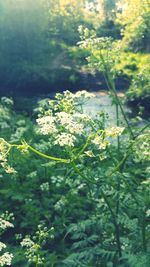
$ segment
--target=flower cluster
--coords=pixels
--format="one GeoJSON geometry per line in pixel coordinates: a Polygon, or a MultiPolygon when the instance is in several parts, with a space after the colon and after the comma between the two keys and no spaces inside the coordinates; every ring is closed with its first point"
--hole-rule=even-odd
{"type": "Polygon", "coordinates": [[[40,187],[41,191],[46,192],[48,192],[50,188],[49,185],[49,183],[47,182],[43,183],[40,185],[40,187]]]}
{"type": "Polygon", "coordinates": [[[69,134],[65,133],[61,133],[57,138],[54,143],[54,144],[58,145],[57,144],[61,146],[68,146],[73,147],[74,145],[74,143],[76,139],[74,135],[67,133],[69,134]]]}
{"type": "Polygon", "coordinates": [[[81,90],[83,91],[79,91],[74,94],[73,98],[80,100],[78,99],[81,98],[87,99],[95,97],[96,96],[92,93],[87,92],[86,90],[81,90]]]}
{"type": "Polygon", "coordinates": [[[4,243],[0,242],[0,251],[2,251],[2,249],[6,248],[6,245],[4,243]]]}
{"type": "Polygon", "coordinates": [[[60,187],[61,185],[64,181],[64,177],[59,175],[55,176],[52,176],[51,179],[52,183],[56,185],[56,187],[60,187]]]}
{"type": "Polygon", "coordinates": [[[103,136],[99,135],[101,136],[97,135],[92,141],[92,143],[96,145],[97,147],[98,145],[98,148],[102,150],[106,149],[106,147],[110,144],[108,140],[104,139],[103,136]]]}
{"type": "Polygon", "coordinates": [[[92,151],[93,150],[89,150],[84,152],[87,156],[93,158],[91,157],[95,157],[95,156],[92,151]]]}
{"type": "Polygon", "coordinates": [[[6,142],[3,138],[0,138],[0,165],[5,169],[6,173],[10,173],[8,174],[14,173],[16,172],[13,167],[10,166],[7,161],[8,159],[9,152],[11,148],[11,145],[6,142]]]}
{"type": "Polygon", "coordinates": [[[75,93],[74,94],[68,90],[67,90],[62,94],[58,93],[57,95],[56,93],[56,98],[60,100],[60,99],[64,98],[62,99],[68,99],[79,102],[79,100],[83,99],[85,102],[85,100],[96,96],[92,93],[87,92],[86,90],[82,90],[75,93]]]}
{"type": "Polygon", "coordinates": [[[144,133],[140,135],[139,136],[137,140],[137,145],[136,143],[134,149],[135,151],[135,160],[138,161],[144,161],[142,160],[150,161],[150,132],[149,130],[144,133]],[[140,154],[139,152],[140,149],[140,154]]]}
{"type": "Polygon", "coordinates": [[[22,247],[26,247],[29,248],[33,246],[34,244],[34,243],[30,238],[30,236],[26,236],[21,242],[22,243],[20,243],[22,247]]]}
{"type": "Polygon", "coordinates": [[[115,41],[110,37],[96,37],[96,32],[92,31],[87,28],[83,28],[85,27],[80,25],[79,30],[81,42],[80,40],[79,44],[82,49],[88,49],[89,55],[86,59],[87,59],[89,68],[93,71],[95,71],[100,70],[104,72],[106,71],[106,66],[112,72],[110,73],[116,74],[116,64],[118,63],[120,56],[119,52],[120,50],[120,43],[119,41],[115,41]]]}
{"type": "Polygon", "coordinates": [[[0,218],[0,229],[4,230],[10,227],[13,227],[13,224],[8,221],[4,220],[5,219],[0,218]]]}
{"type": "Polygon", "coordinates": [[[76,113],[73,115],[75,119],[76,117],[79,121],[84,122],[89,122],[91,120],[90,116],[87,115],[82,113],[76,113]]]}
{"type": "MultiPolygon", "coordinates": [[[[50,101],[50,109],[46,111],[46,115],[37,119],[37,122],[40,128],[40,132],[45,135],[48,135],[54,145],[59,145],[60,147],[64,147],[68,146],[73,148],[77,142],[84,139],[79,136],[86,136],[95,134],[92,140],[91,138],[91,143],[100,150],[104,150],[108,147],[110,143],[107,139],[107,137],[116,137],[121,135],[124,129],[123,127],[112,127],[101,131],[101,134],[95,133],[101,129],[95,127],[94,119],[87,115],[82,113],[82,111],[77,108],[80,102],[80,106],[88,99],[94,95],[83,90],[78,92],[74,94],[69,91],[65,91],[63,94],[57,93],[55,99],[50,101]],[[72,108],[67,108],[70,106],[72,105],[72,108]]],[[[93,151],[89,148],[89,150],[85,151],[85,155],[90,157],[94,157],[93,151]]]]}
{"type": "Polygon", "coordinates": [[[4,162],[7,161],[7,155],[9,151],[10,147],[7,143],[3,138],[0,138],[0,160],[4,162]]]}
{"type": "Polygon", "coordinates": [[[62,196],[56,203],[54,206],[55,210],[58,211],[63,211],[68,202],[67,203],[67,198],[66,200],[65,196],[62,196]]]}
{"type": "Polygon", "coordinates": [[[67,125],[71,123],[72,123],[72,118],[71,114],[67,113],[62,111],[63,112],[60,112],[56,113],[56,118],[57,116],[58,122],[62,125],[67,125]]]}
{"type": "Polygon", "coordinates": [[[10,266],[11,266],[12,258],[13,260],[13,255],[11,253],[7,252],[6,252],[1,256],[0,257],[0,266],[7,266],[5,265],[10,266]]]}
{"type": "Polygon", "coordinates": [[[149,217],[150,217],[150,210],[149,208],[146,212],[146,216],[149,217]]]}
{"type": "Polygon", "coordinates": [[[74,132],[74,134],[79,133],[77,134],[82,134],[82,133],[84,129],[84,128],[83,124],[80,123],[76,121],[78,118],[79,117],[75,115],[77,114],[74,114],[72,115],[65,112],[58,112],[60,113],[56,113],[56,116],[58,120],[61,125],[65,126],[65,127],[69,132],[73,134],[74,132]]]}
{"type": "Polygon", "coordinates": [[[38,125],[41,126],[41,132],[43,135],[52,134],[57,132],[57,129],[54,122],[54,118],[51,116],[43,116],[45,117],[38,118],[37,121],[38,125]]]}
{"type": "Polygon", "coordinates": [[[93,119],[88,116],[84,114],[80,113],[77,107],[82,105],[85,101],[91,97],[95,96],[94,95],[83,90],[78,92],[74,94],[66,90],[63,94],[57,93],[55,99],[50,101],[49,100],[50,108],[49,112],[45,115],[37,119],[37,125],[38,123],[40,129],[40,133],[44,135],[49,135],[52,139],[53,137],[53,143],[56,145],[73,147],[76,140],[76,135],[80,135],[84,133],[85,129],[87,126],[87,122],[88,122],[93,119]]]}
{"type": "Polygon", "coordinates": [[[25,255],[27,258],[30,264],[32,262],[36,264],[37,266],[43,264],[44,258],[40,256],[40,252],[41,246],[33,241],[32,241],[30,236],[26,236],[22,241],[21,243],[20,243],[22,247],[24,247],[26,251],[25,250],[25,255]]]}
{"type": "MultiPolygon", "coordinates": [[[[96,148],[100,150],[101,150],[101,154],[98,153],[99,159],[102,160],[106,159],[107,158],[106,151],[104,151],[110,144],[109,136],[114,138],[120,136],[124,130],[124,128],[122,127],[112,127],[104,130],[101,130],[99,134],[94,134],[96,135],[92,138],[91,139],[91,144],[93,144],[95,148],[94,149],[96,148]]],[[[92,158],[96,156],[93,152],[93,148],[91,148],[91,149],[84,152],[85,155],[92,158]]]]}
{"type": "MultiPolygon", "coordinates": [[[[13,218],[13,214],[9,214],[7,211],[6,213],[2,214],[0,218],[0,232],[3,233],[6,229],[10,227],[14,227],[13,224],[8,221],[9,218],[13,218]]],[[[0,266],[11,266],[12,258],[13,260],[13,255],[11,253],[7,252],[3,252],[3,253],[0,257],[0,266]]],[[[0,252],[1,252],[8,247],[4,243],[0,241],[0,252]]]]}
{"type": "MultiPolygon", "coordinates": [[[[48,101],[44,111],[43,106],[42,111],[37,120],[38,127],[40,133],[48,136],[48,144],[51,146],[57,146],[58,149],[63,148],[62,152],[68,157],[68,153],[71,159],[63,159],[56,157],[49,156],[50,159],[68,163],[72,160],[76,159],[81,156],[96,157],[97,149],[100,150],[97,155],[102,160],[106,158],[106,149],[110,144],[109,137],[116,137],[122,134],[124,127],[112,127],[105,130],[101,125],[105,124],[103,119],[101,123],[96,119],[92,118],[89,116],[83,113],[83,109],[82,105],[90,98],[94,96],[94,95],[83,90],[78,92],[74,94],[69,91],[65,91],[63,94],[57,93],[55,99],[48,101]],[[72,151],[67,148],[75,148],[72,151]]],[[[13,145],[9,144],[4,140],[0,138],[0,145],[1,157],[3,161],[1,164],[6,170],[6,171],[10,173],[14,172],[14,169],[7,164],[7,156],[10,150],[13,146],[18,148],[22,152],[26,152],[31,149],[36,153],[40,154],[37,150],[28,145],[24,140],[21,145],[13,145]]],[[[41,190],[44,191],[49,190],[47,185],[41,185],[41,190]]]]}
{"type": "Polygon", "coordinates": [[[107,137],[116,137],[120,136],[123,132],[124,131],[124,127],[112,127],[105,130],[105,132],[107,137]]]}
{"type": "Polygon", "coordinates": [[[0,219],[0,231],[4,231],[8,228],[13,227],[15,226],[13,224],[9,222],[9,220],[13,220],[14,218],[12,213],[9,214],[7,211],[5,213],[1,214],[0,219]]]}
{"type": "Polygon", "coordinates": [[[64,111],[68,113],[70,113],[81,109],[81,106],[90,98],[95,96],[94,94],[90,93],[85,90],[79,91],[73,94],[73,93],[67,90],[62,93],[56,93],[55,99],[49,101],[49,108],[52,109],[57,112],[58,111],[64,111]]]}
{"type": "Polygon", "coordinates": [[[34,263],[37,265],[35,266],[43,265],[45,260],[43,254],[43,247],[45,244],[47,239],[51,240],[54,239],[54,229],[52,226],[49,230],[48,228],[43,226],[44,225],[38,225],[38,229],[33,237],[29,236],[29,235],[24,238],[21,242],[21,246],[25,248],[25,255],[29,262],[30,263],[34,263]]]}

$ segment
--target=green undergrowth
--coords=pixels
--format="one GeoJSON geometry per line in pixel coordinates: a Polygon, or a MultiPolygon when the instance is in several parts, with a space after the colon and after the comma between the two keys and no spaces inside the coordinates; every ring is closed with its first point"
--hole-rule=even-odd
{"type": "Polygon", "coordinates": [[[12,266],[17,267],[30,267],[34,266],[53,267],[133,267],[148,267],[150,262],[149,255],[149,238],[150,234],[149,221],[149,153],[149,135],[148,126],[132,128],[134,138],[129,134],[128,126],[121,122],[113,127],[106,127],[107,114],[99,113],[95,118],[91,118],[82,112],[82,104],[89,99],[92,95],[83,91],[73,94],[67,91],[62,94],[57,94],[55,100],[40,101],[31,119],[23,114],[16,114],[13,109],[13,101],[3,97],[0,107],[2,111],[1,122],[1,137],[0,141],[1,161],[0,185],[1,207],[1,213],[8,212],[13,214],[14,219],[9,218],[13,223],[14,227],[1,234],[1,240],[7,244],[7,250],[13,255],[12,266]]]}

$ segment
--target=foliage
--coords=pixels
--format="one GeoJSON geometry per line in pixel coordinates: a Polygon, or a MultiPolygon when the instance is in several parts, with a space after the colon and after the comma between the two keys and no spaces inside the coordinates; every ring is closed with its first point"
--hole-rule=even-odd
{"type": "MultiPolygon", "coordinates": [[[[13,266],[64,266],[117,266],[129,266],[149,264],[149,260],[146,252],[149,248],[149,184],[149,170],[148,166],[149,156],[149,133],[146,128],[134,130],[134,140],[128,134],[123,125],[107,128],[105,124],[107,119],[103,113],[92,119],[82,112],[82,106],[92,95],[83,91],[73,94],[67,91],[62,94],[57,94],[54,100],[46,100],[41,102],[35,112],[39,114],[37,121],[39,126],[26,128],[26,140],[19,144],[23,136],[18,136],[15,142],[10,136],[10,144],[1,138],[1,156],[5,158],[16,172],[12,173],[1,171],[1,201],[4,209],[13,211],[15,219],[14,224],[14,230],[16,234],[16,241],[13,235],[8,238],[14,254],[13,266]],[[24,252],[30,264],[25,264],[24,252]],[[7,148],[12,150],[6,155],[7,148]],[[29,138],[27,132],[31,132],[29,138]],[[24,249],[20,247],[21,242],[24,249]],[[28,143],[32,143],[31,147],[28,143]],[[138,152],[140,147],[140,155],[138,152]]],[[[22,126],[18,124],[18,129],[22,126]]]]}
{"type": "MultiPolygon", "coordinates": [[[[113,0],[96,0],[98,1],[84,0],[79,1],[71,0],[56,1],[48,0],[37,0],[35,4],[30,0],[24,1],[16,0],[15,4],[9,0],[4,1],[0,0],[0,30],[2,38],[0,45],[0,69],[1,95],[8,93],[12,95],[14,94],[27,95],[60,90],[67,88],[75,89],[84,87],[89,88],[88,81],[82,83],[82,77],[88,71],[81,67],[85,64],[84,53],[80,49],[74,48],[79,39],[78,27],[81,25],[90,29],[95,29],[98,37],[106,37],[115,40],[121,40],[119,45],[126,50],[149,52],[149,0],[136,2],[127,0],[117,1],[113,0]]],[[[123,80],[124,74],[121,73],[119,77],[123,80]]],[[[96,57],[100,57],[97,52],[96,57]]],[[[133,65],[137,63],[135,62],[130,64],[133,65]]]]}
{"type": "MultiPolygon", "coordinates": [[[[110,37],[97,37],[95,32],[81,26],[79,29],[81,37],[80,47],[84,50],[88,52],[87,60],[89,68],[91,71],[96,73],[98,71],[102,73],[105,79],[108,88],[112,94],[117,100],[117,83],[118,79],[125,79],[129,86],[129,90],[127,92],[127,102],[131,104],[135,104],[145,109],[144,116],[148,114],[149,106],[149,96],[150,92],[149,79],[149,62],[150,58],[148,54],[125,52],[122,49],[121,41],[114,40],[110,37]]],[[[118,104],[121,109],[119,98],[118,100],[118,104]]]]}
{"type": "MultiPolygon", "coordinates": [[[[12,261],[13,255],[14,254],[5,251],[7,246],[6,245],[6,244],[0,241],[0,253],[1,251],[0,260],[0,266],[10,266],[12,261]]],[[[8,221],[8,220],[12,220],[13,218],[13,214],[8,214],[8,212],[4,212],[6,213],[1,214],[0,219],[0,236],[2,236],[2,234],[8,229],[6,228],[10,228],[14,227],[13,224],[8,221]]]]}
{"type": "Polygon", "coordinates": [[[141,50],[149,52],[149,38],[150,34],[149,30],[150,26],[149,22],[150,20],[150,1],[148,0],[144,1],[136,0],[135,1],[131,0],[120,0],[118,4],[118,10],[119,8],[118,15],[118,22],[123,26],[122,33],[123,37],[122,42],[123,46],[128,50],[132,49],[141,50]]]}
{"type": "Polygon", "coordinates": [[[134,103],[136,106],[137,112],[140,112],[141,110],[141,114],[146,115],[144,116],[148,115],[149,111],[150,95],[150,69],[145,66],[145,68],[141,69],[141,70],[138,74],[133,77],[131,84],[127,93],[127,97],[128,103],[133,105],[134,103]]]}
{"type": "Polygon", "coordinates": [[[150,58],[149,54],[138,53],[126,52],[121,51],[120,54],[120,58],[118,63],[116,67],[117,71],[120,72],[122,73],[120,74],[125,74],[130,80],[136,75],[143,69],[149,68],[149,64],[150,58]]]}
{"type": "Polygon", "coordinates": [[[18,0],[14,3],[9,0],[4,1],[0,1],[0,10],[1,14],[0,19],[0,30],[2,38],[0,46],[0,54],[1,94],[5,95],[7,91],[11,93],[24,94],[36,93],[49,90],[49,87],[54,90],[63,86],[68,87],[73,86],[74,81],[67,82],[72,75],[76,75],[77,71],[73,60],[69,56],[69,48],[75,45],[79,39],[79,35],[77,29],[80,24],[84,24],[91,27],[94,23],[93,18],[96,20],[94,11],[89,11],[85,6],[84,1],[65,1],[37,0],[35,4],[32,0],[22,1],[18,0]]]}
{"type": "MultiPolygon", "coordinates": [[[[55,80],[59,76],[56,70],[60,62],[59,53],[57,59],[55,56],[59,50],[64,62],[64,52],[69,52],[70,58],[81,66],[83,56],[87,56],[90,69],[94,72],[98,70],[103,74],[109,90],[112,102],[116,109],[116,122],[110,127],[107,120],[108,116],[103,112],[99,113],[92,117],[84,113],[84,104],[94,95],[83,90],[73,93],[67,90],[62,93],[57,93],[54,99],[47,99],[40,101],[30,118],[25,114],[17,114],[14,109],[12,99],[2,98],[0,105],[1,136],[0,141],[0,179],[1,213],[7,210],[5,218],[1,216],[0,221],[11,227],[9,212],[14,214],[14,226],[7,236],[3,231],[1,237],[5,242],[10,244],[8,265],[27,267],[66,267],[133,267],[148,267],[150,263],[149,253],[150,249],[150,228],[149,224],[150,214],[150,201],[149,197],[150,183],[149,177],[150,173],[149,163],[150,159],[150,151],[149,124],[139,125],[132,125],[123,107],[122,102],[117,93],[115,79],[120,71],[133,78],[129,93],[134,100],[142,96],[143,89],[147,91],[144,97],[149,97],[149,73],[148,62],[144,70],[143,65],[150,57],[121,52],[122,42],[107,36],[96,37],[95,31],[79,26],[81,37],[80,48],[76,49],[72,47],[74,41],[78,40],[78,33],[72,32],[82,21],[91,26],[94,20],[93,13],[99,16],[98,3],[103,5],[103,1],[88,2],[86,8],[83,1],[71,1],[73,6],[69,6],[69,1],[38,1],[36,15],[40,15],[39,4],[45,13],[44,20],[40,19],[40,26],[39,37],[43,36],[44,40],[45,26],[49,22],[51,26],[51,49],[50,56],[54,59],[55,71],[51,76],[55,80]],[[125,55],[129,55],[128,61],[124,62],[125,55]],[[142,70],[140,76],[136,76],[139,69],[142,70]],[[90,13],[91,17],[88,21],[86,15],[90,13]],[[63,37],[60,36],[63,30],[63,37]]],[[[29,76],[28,68],[37,67],[43,54],[37,53],[32,63],[27,62],[26,69],[29,76]]],[[[21,1],[19,7],[12,6],[14,14],[19,14],[20,7],[24,6],[21,15],[27,13],[26,4],[21,1]]],[[[30,11],[32,26],[33,12],[35,6],[30,11]]],[[[70,78],[73,82],[76,77],[70,72],[70,78]]],[[[104,12],[105,20],[109,21],[108,14],[104,12]]],[[[1,243],[2,250],[6,248],[4,243],[1,243]]],[[[20,61],[20,53],[18,48],[18,57],[20,61]]],[[[31,35],[35,30],[31,27],[31,35]]],[[[4,265],[1,258],[0,265],[4,265]]],[[[105,4],[111,2],[106,0],[105,4]]]]}

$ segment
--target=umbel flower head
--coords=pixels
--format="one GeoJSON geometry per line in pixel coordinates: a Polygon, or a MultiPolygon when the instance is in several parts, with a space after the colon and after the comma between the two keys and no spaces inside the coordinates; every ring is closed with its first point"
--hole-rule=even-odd
{"type": "Polygon", "coordinates": [[[53,145],[68,146],[73,147],[77,139],[76,137],[84,133],[87,126],[87,121],[90,120],[89,116],[81,113],[80,111],[82,104],[86,102],[89,98],[94,97],[94,94],[89,93],[84,90],[83,91],[79,91],[74,94],[67,90],[62,94],[56,94],[55,100],[49,101],[50,106],[50,110],[44,116],[37,118],[37,123],[39,127],[39,131],[41,134],[50,136],[53,140],[53,145]]]}
{"type": "MultiPolygon", "coordinates": [[[[5,250],[7,246],[2,242],[0,242],[0,252],[4,253],[0,256],[0,266],[11,266],[11,263],[13,258],[13,254],[8,252],[3,252],[3,250],[5,250]]],[[[2,232],[3,233],[7,228],[14,227],[12,223],[11,223],[5,218],[11,218],[12,216],[12,214],[8,214],[8,212],[5,213],[0,216],[0,232],[2,232]]]]}
{"type": "Polygon", "coordinates": [[[7,173],[12,173],[16,171],[7,163],[8,159],[8,154],[12,147],[15,147],[23,153],[31,151],[45,158],[59,162],[64,163],[69,163],[82,157],[99,158],[101,160],[108,158],[106,154],[111,138],[121,135],[124,129],[123,127],[113,127],[104,129],[104,119],[101,123],[95,118],[83,113],[84,110],[83,105],[88,99],[94,96],[94,95],[83,90],[78,92],[74,94],[69,91],[65,91],[65,92],[61,94],[56,94],[55,100],[50,100],[47,104],[45,112],[43,109],[37,120],[38,128],[38,132],[43,135],[46,135],[48,139],[48,145],[51,149],[54,145],[57,153],[64,156],[53,156],[45,154],[37,150],[30,145],[29,145],[23,140],[21,145],[11,144],[7,143],[4,139],[0,139],[1,165],[7,173]]]}
{"type": "Polygon", "coordinates": [[[14,168],[9,165],[8,162],[8,158],[9,152],[11,148],[11,145],[8,143],[2,138],[0,138],[0,165],[5,169],[6,173],[12,174],[10,173],[15,173],[15,172],[14,168]]]}
{"type": "MultiPolygon", "coordinates": [[[[93,128],[89,126],[94,124],[93,118],[83,113],[83,109],[80,108],[88,99],[94,96],[94,95],[83,90],[84,91],[79,91],[74,94],[70,91],[66,91],[62,94],[60,93],[56,94],[55,100],[50,101],[50,108],[44,116],[38,118],[37,121],[39,128],[40,134],[46,135],[50,137],[51,141],[54,145],[58,145],[61,147],[73,147],[77,144],[78,140],[83,140],[82,136],[90,134],[95,134],[91,142],[93,144],[100,150],[105,150],[110,143],[107,139],[107,137],[116,137],[122,134],[124,127],[112,127],[102,131],[105,135],[103,134],[97,135],[95,131],[93,133],[93,128]]],[[[93,154],[85,152],[89,157],[93,154]]]]}
{"type": "Polygon", "coordinates": [[[5,252],[1,257],[0,255],[0,266],[11,266],[12,258],[13,260],[13,255],[10,253],[9,252],[5,252]]]}

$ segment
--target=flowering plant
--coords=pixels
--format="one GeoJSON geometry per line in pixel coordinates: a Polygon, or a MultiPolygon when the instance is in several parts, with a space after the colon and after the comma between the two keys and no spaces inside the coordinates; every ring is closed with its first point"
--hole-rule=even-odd
{"type": "MultiPolygon", "coordinates": [[[[1,252],[0,259],[0,266],[11,266],[11,263],[13,258],[13,254],[6,251],[5,250],[7,246],[6,245],[6,244],[0,241],[0,254],[1,252]]],[[[0,219],[0,234],[2,235],[3,232],[6,231],[7,228],[14,227],[13,224],[8,221],[9,220],[13,218],[13,214],[8,214],[8,212],[1,214],[0,219]]]]}
{"type": "Polygon", "coordinates": [[[95,118],[93,118],[83,112],[83,105],[89,98],[94,97],[94,95],[85,91],[80,91],[74,94],[66,90],[63,94],[56,94],[55,99],[48,102],[49,108],[47,111],[42,110],[37,120],[37,132],[41,135],[47,136],[48,143],[50,148],[54,147],[56,152],[56,156],[50,156],[42,153],[38,151],[24,141],[19,145],[15,144],[11,144],[7,142],[3,139],[0,140],[1,160],[1,165],[7,173],[11,173],[15,172],[14,168],[9,166],[7,158],[11,149],[15,147],[23,152],[30,150],[42,156],[50,159],[56,161],[63,163],[72,164],[76,161],[81,159],[85,157],[99,157],[99,159],[106,159],[107,149],[111,143],[111,139],[120,136],[124,130],[124,127],[116,127],[118,126],[107,128],[105,129],[101,122],[101,128],[100,125],[100,121],[95,118]],[[64,158],[57,157],[57,154],[63,154],[64,158]]]}

